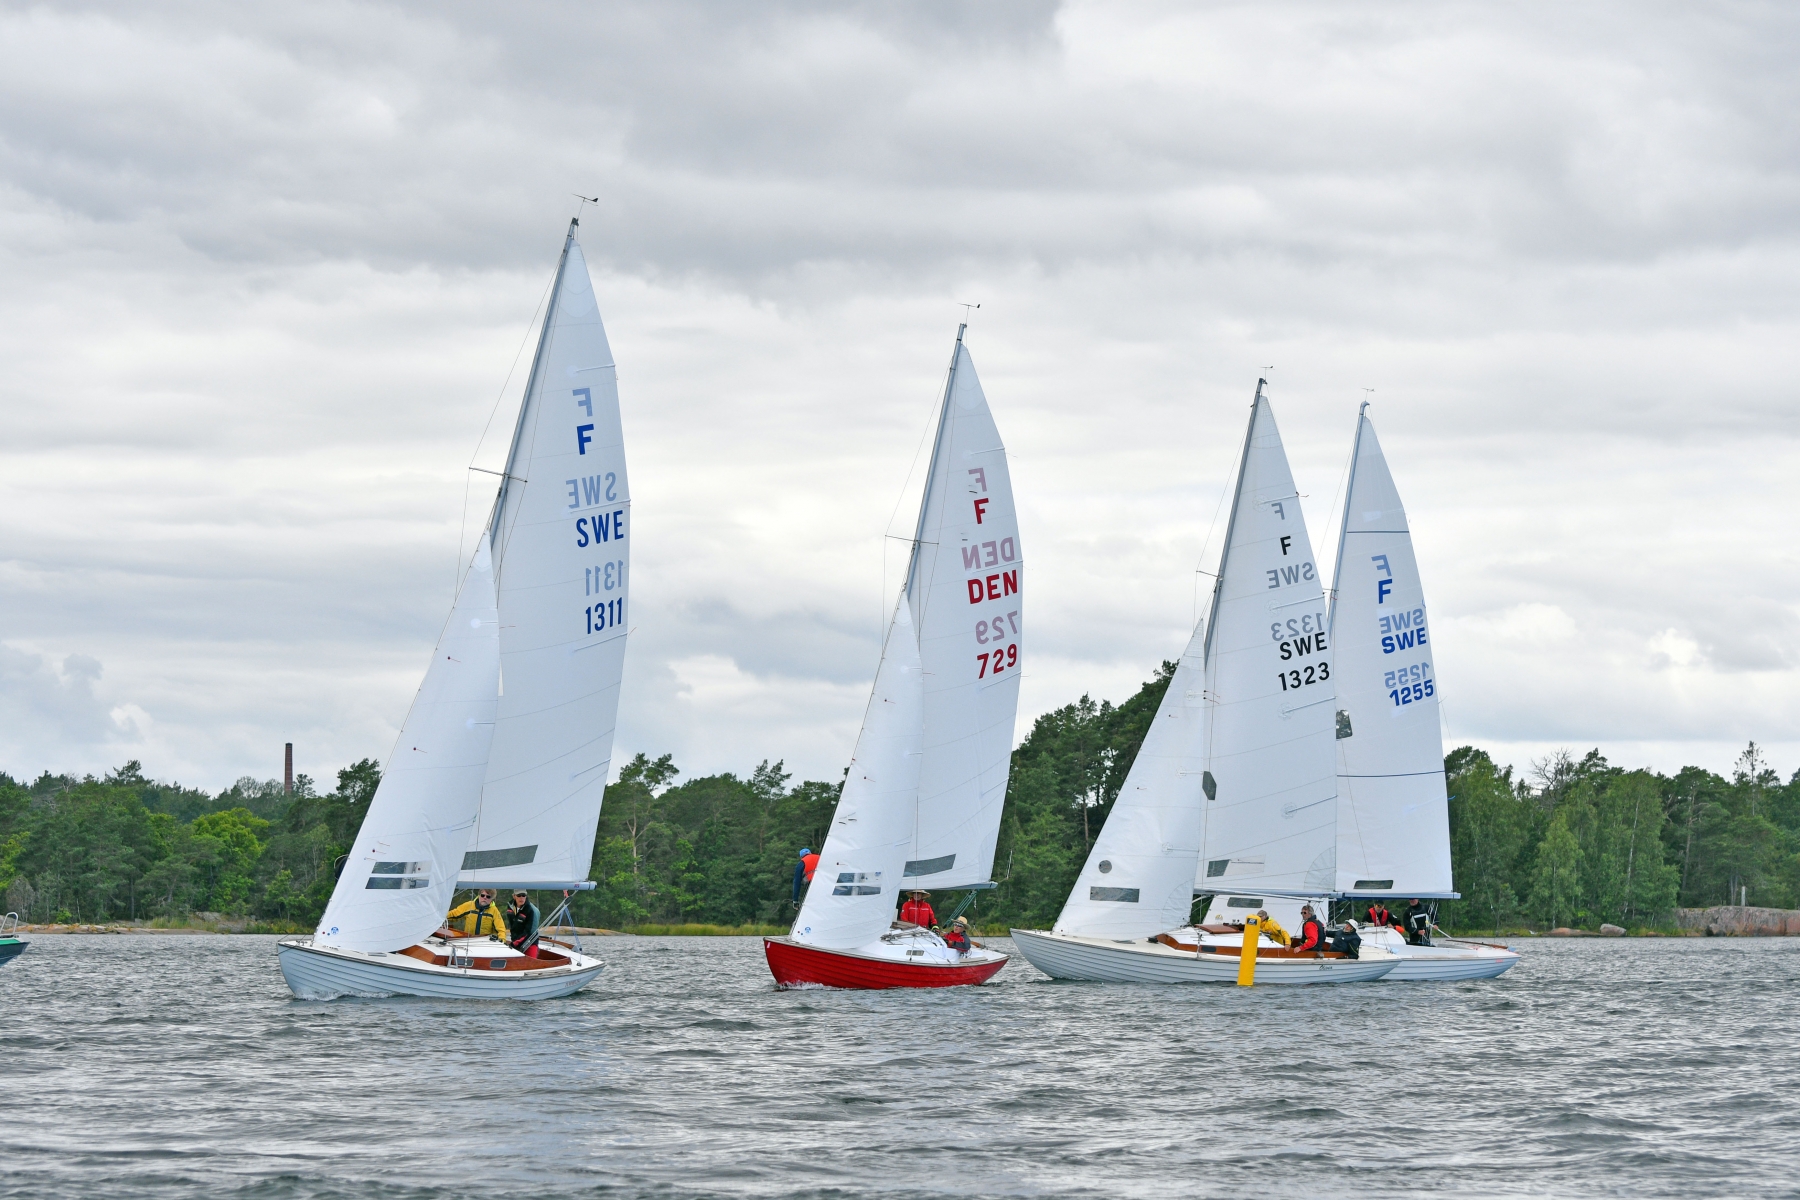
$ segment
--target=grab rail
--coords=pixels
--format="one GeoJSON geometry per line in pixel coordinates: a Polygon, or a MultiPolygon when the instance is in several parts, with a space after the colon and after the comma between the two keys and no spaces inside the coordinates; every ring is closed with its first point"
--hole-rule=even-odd
{"type": "Polygon", "coordinates": [[[0,917],[0,937],[8,937],[15,936],[19,922],[19,915],[15,912],[9,912],[0,917]]]}

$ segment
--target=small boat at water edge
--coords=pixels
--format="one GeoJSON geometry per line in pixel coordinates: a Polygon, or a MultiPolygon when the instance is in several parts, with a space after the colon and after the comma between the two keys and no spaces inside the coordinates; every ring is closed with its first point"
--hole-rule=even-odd
{"type": "Polygon", "coordinates": [[[20,939],[17,935],[17,927],[19,922],[18,913],[6,913],[0,920],[0,966],[20,955],[30,945],[28,941],[20,939]]]}
{"type": "Polygon", "coordinates": [[[985,983],[1005,966],[1009,956],[974,945],[965,956],[931,931],[915,927],[883,933],[877,941],[856,951],[826,950],[783,937],[764,939],[767,960],[778,985],[784,988],[815,986],[860,990],[914,987],[944,987],[985,983]]]}
{"type": "Polygon", "coordinates": [[[571,221],[493,508],[370,807],[315,933],[278,943],[279,966],[295,995],[308,999],[395,994],[466,999],[547,999],[571,994],[593,980],[603,966],[576,943],[542,939],[526,954],[497,939],[442,927],[458,888],[563,893],[562,918],[574,890],[586,890],[595,830],[611,759],[627,632],[630,507],[614,365],[583,256],[571,221]]]}

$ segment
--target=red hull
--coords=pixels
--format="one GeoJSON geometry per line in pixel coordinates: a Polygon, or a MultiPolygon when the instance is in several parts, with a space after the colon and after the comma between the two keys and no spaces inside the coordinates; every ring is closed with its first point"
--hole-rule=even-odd
{"type": "Polygon", "coordinates": [[[787,939],[765,938],[765,951],[772,974],[780,987],[811,985],[850,989],[930,988],[981,984],[996,974],[1008,961],[1004,956],[995,961],[966,965],[937,965],[894,962],[797,944],[787,939]]]}

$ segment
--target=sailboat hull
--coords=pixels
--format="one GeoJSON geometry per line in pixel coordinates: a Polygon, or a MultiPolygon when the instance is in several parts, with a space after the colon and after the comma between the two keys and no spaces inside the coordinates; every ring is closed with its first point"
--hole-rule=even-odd
{"type": "MultiPolygon", "coordinates": [[[[278,946],[279,965],[291,990],[301,999],[326,1000],[347,996],[374,997],[401,995],[454,999],[544,1000],[570,995],[589,984],[604,967],[600,961],[569,950],[569,964],[538,970],[452,967],[421,961],[401,953],[368,953],[313,945],[310,937],[284,939],[278,946]]],[[[509,953],[501,958],[489,958],[487,952],[474,952],[477,964],[517,958],[509,953]]]]}
{"type": "Polygon", "coordinates": [[[1494,978],[1504,973],[1519,962],[1521,955],[1502,946],[1446,939],[1430,946],[1413,946],[1390,929],[1370,929],[1365,932],[1364,942],[1386,949],[1398,958],[1400,964],[1387,978],[1393,981],[1458,981],[1494,978]]]}
{"type": "MultiPolygon", "coordinates": [[[[1015,929],[1011,934],[1022,956],[1052,978],[1101,982],[1140,983],[1236,983],[1239,961],[1235,954],[1197,953],[1177,949],[1159,942],[1121,941],[1015,929]]],[[[1384,954],[1360,959],[1259,958],[1255,974],[1255,984],[1295,985],[1370,982],[1388,977],[1399,965],[1399,958],[1384,954]]]]}
{"type": "Polygon", "coordinates": [[[799,943],[788,937],[764,938],[766,959],[779,988],[815,986],[863,990],[903,988],[936,988],[982,984],[1004,968],[1009,956],[989,951],[977,951],[957,962],[909,962],[888,957],[851,951],[831,950],[799,943]]]}
{"type": "Polygon", "coordinates": [[[0,938],[0,965],[8,962],[22,953],[28,946],[29,942],[12,938],[0,938]]]}

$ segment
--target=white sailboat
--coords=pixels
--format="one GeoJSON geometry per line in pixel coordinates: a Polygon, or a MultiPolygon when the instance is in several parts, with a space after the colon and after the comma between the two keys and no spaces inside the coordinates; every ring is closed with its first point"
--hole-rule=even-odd
{"type": "Polygon", "coordinates": [[[587,270],[571,221],[495,505],[445,630],[317,932],[279,943],[280,967],[295,993],[307,998],[384,994],[533,999],[570,994],[591,981],[603,965],[573,944],[544,940],[534,957],[490,938],[465,938],[442,927],[448,902],[458,887],[569,891],[586,888],[597,818],[609,769],[628,625],[630,507],[614,367],[587,270]]]}
{"type": "MultiPolygon", "coordinates": [[[[1335,895],[1348,900],[1454,899],[1438,687],[1424,595],[1404,509],[1364,403],[1359,413],[1334,575],[1330,630],[1337,694],[1337,845],[1335,895]]],[[[1413,945],[1392,928],[1364,926],[1363,943],[1383,946],[1401,959],[1390,980],[1491,978],[1519,961],[1515,951],[1483,943],[1442,938],[1429,945],[1413,945]]]]}
{"type": "Polygon", "coordinates": [[[1009,768],[1021,665],[1023,561],[1006,453],[963,339],[966,324],[957,332],[905,584],[889,627],[880,668],[852,763],[812,884],[789,937],[764,939],[771,971],[782,986],[929,987],[982,982],[1003,967],[1008,956],[976,946],[960,954],[930,930],[894,921],[895,906],[904,892],[988,889],[1009,768]]]}
{"type": "MultiPolygon", "coordinates": [[[[1243,934],[1228,918],[1276,903],[1328,895],[1335,880],[1335,773],[1332,759],[1333,687],[1326,634],[1326,606],[1297,495],[1273,414],[1258,382],[1210,613],[1190,641],[1148,734],[1064,910],[1051,932],[1014,930],[1015,943],[1031,963],[1053,977],[1136,982],[1235,982],[1243,934]],[[1215,894],[1207,920],[1193,928],[1186,921],[1196,890],[1215,894]]],[[[1384,977],[1398,960],[1378,949],[1354,959],[1337,952],[1304,953],[1277,947],[1259,948],[1257,982],[1292,984],[1367,981],[1384,977]]]]}

